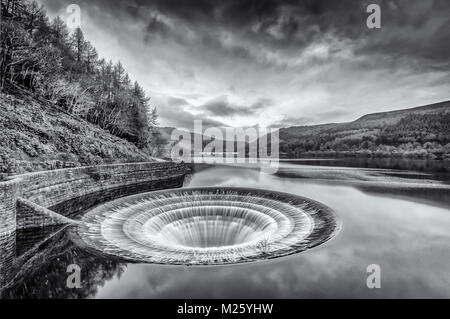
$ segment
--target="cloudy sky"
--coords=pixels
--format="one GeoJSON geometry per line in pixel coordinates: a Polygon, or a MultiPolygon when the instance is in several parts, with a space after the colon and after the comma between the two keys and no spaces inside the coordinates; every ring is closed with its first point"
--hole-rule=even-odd
{"type": "Polygon", "coordinates": [[[412,107],[450,99],[450,2],[446,0],[373,0],[366,1],[348,0],[229,0],[225,1],[203,0],[41,0],[50,15],[64,15],[69,3],[80,4],[82,16],[82,28],[86,36],[106,59],[121,60],[132,78],[140,82],[158,109],[161,126],[192,127],[193,119],[202,119],[206,125],[225,126],[287,126],[349,121],[368,113],[412,107]],[[369,30],[366,25],[366,8],[372,2],[381,6],[382,28],[369,30]]]}

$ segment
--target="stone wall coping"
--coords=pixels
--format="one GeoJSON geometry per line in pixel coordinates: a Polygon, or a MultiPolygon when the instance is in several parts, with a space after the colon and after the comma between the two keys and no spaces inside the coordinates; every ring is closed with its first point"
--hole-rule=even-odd
{"type": "Polygon", "coordinates": [[[39,205],[26,199],[20,197],[16,199],[18,200],[17,201],[24,205],[25,205],[33,209],[36,213],[41,214],[57,221],[60,223],[65,224],[78,224],[79,222],[66,217],[59,214],[49,209],[39,205]]]}
{"type": "Polygon", "coordinates": [[[0,181],[0,186],[9,186],[15,183],[19,183],[25,180],[29,177],[48,174],[53,173],[70,172],[83,171],[87,169],[98,169],[107,168],[132,166],[143,165],[148,165],[157,167],[164,166],[168,164],[172,164],[175,166],[180,166],[183,164],[174,162],[166,161],[162,161],[160,162],[139,162],[123,163],[100,165],[88,166],[84,166],[72,168],[65,168],[52,170],[32,172],[18,175],[9,176],[7,180],[0,181]]]}
{"type": "Polygon", "coordinates": [[[137,185],[143,187],[147,184],[152,185],[158,181],[170,181],[175,178],[183,178],[187,172],[187,168],[184,163],[177,163],[169,161],[157,162],[120,163],[94,166],[89,166],[34,172],[18,175],[9,176],[4,180],[0,181],[0,236],[7,236],[18,229],[31,227],[27,224],[39,226],[50,222],[65,223],[74,222],[63,213],[60,214],[50,208],[69,200],[101,191],[106,192],[110,191],[115,196],[120,193],[116,189],[121,187],[136,191],[132,186],[137,185]],[[40,216],[43,218],[37,218],[33,216],[40,216]]]}

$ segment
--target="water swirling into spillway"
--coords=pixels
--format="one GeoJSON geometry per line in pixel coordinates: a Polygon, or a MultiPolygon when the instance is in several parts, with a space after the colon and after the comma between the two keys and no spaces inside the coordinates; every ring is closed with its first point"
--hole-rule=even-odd
{"type": "Polygon", "coordinates": [[[100,252],[133,261],[164,264],[213,265],[248,262],[284,256],[300,252],[321,244],[333,237],[339,229],[339,224],[331,209],[319,203],[306,198],[283,193],[253,189],[233,188],[196,188],[153,192],[127,197],[98,206],[84,215],[76,232],[85,245],[100,252]]]}

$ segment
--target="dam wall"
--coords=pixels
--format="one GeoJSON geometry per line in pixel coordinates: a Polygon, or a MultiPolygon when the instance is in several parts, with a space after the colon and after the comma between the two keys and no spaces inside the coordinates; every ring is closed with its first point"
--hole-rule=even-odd
{"type": "Polygon", "coordinates": [[[0,236],[7,236],[19,229],[46,226],[54,223],[54,218],[50,218],[47,209],[69,218],[76,218],[77,214],[100,203],[124,196],[155,190],[182,187],[187,168],[182,163],[164,162],[149,162],[147,163],[138,163],[120,164],[73,168],[32,173],[16,176],[7,181],[0,182],[0,236]]]}

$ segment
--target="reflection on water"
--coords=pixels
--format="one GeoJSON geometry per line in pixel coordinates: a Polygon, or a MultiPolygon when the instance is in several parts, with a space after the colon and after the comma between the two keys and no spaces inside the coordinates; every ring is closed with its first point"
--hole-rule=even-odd
{"type": "Polygon", "coordinates": [[[73,243],[64,229],[42,244],[41,240],[46,236],[36,236],[37,244],[25,243],[26,236],[15,236],[16,241],[1,242],[0,277],[3,286],[6,277],[16,277],[12,285],[3,289],[2,297],[119,298],[260,298],[268,297],[279,298],[353,297],[383,298],[404,297],[450,297],[450,271],[448,267],[450,252],[448,245],[450,238],[450,214],[447,202],[440,202],[439,196],[429,195],[439,192],[446,198],[450,194],[444,182],[436,180],[433,176],[418,180],[411,174],[407,177],[391,176],[375,173],[376,181],[357,177],[357,170],[351,172],[352,178],[318,178],[314,176],[303,176],[308,170],[303,165],[292,163],[282,163],[282,169],[279,175],[263,175],[255,170],[239,168],[198,166],[189,180],[189,187],[219,186],[259,188],[290,193],[315,199],[334,209],[342,221],[343,227],[339,235],[328,243],[300,254],[256,264],[208,267],[203,268],[124,263],[99,256],[73,243]],[[82,290],[73,290],[66,288],[67,266],[76,263],[82,267],[82,290]],[[366,267],[371,264],[378,264],[381,268],[381,289],[369,290],[366,285],[366,267]],[[402,189],[404,184],[408,190],[427,188],[419,203],[414,193],[402,192],[400,197],[389,196],[396,189],[402,189]],[[33,254],[23,257],[25,248],[31,247],[33,254]],[[376,191],[363,188],[375,184],[376,191]]]}
{"type": "Polygon", "coordinates": [[[114,260],[102,258],[88,253],[71,242],[65,228],[56,229],[52,227],[50,228],[34,229],[34,235],[29,231],[17,234],[0,243],[1,251],[7,246],[15,248],[9,250],[9,261],[0,268],[0,277],[3,285],[0,294],[1,298],[65,298],[70,299],[77,298],[93,298],[98,292],[98,288],[108,281],[116,277],[119,278],[127,266],[114,260]],[[77,264],[81,266],[81,276],[83,280],[82,289],[68,289],[66,283],[68,274],[66,267],[71,264],[77,264]],[[21,256],[16,248],[25,243],[29,243],[35,239],[33,247],[26,253],[21,256]],[[47,240],[41,241],[37,237],[47,237],[47,240]]]}
{"type": "Polygon", "coordinates": [[[400,158],[339,158],[337,159],[308,159],[286,160],[282,160],[286,163],[307,164],[311,165],[324,166],[347,167],[363,168],[384,169],[405,171],[416,172],[420,172],[432,175],[434,179],[450,181],[450,161],[444,161],[424,160],[400,158]]]}

